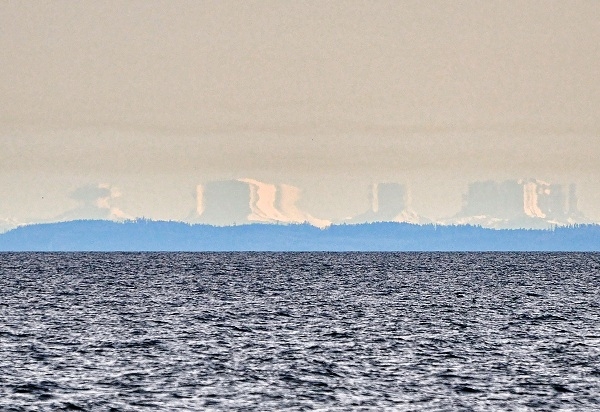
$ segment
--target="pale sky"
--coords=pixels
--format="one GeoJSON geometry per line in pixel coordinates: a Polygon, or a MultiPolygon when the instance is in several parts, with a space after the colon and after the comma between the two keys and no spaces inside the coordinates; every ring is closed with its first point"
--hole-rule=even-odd
{"type": "Polygon", "coordinates": [[[125,215],[177,220],[185,218],[194,207],[195,185],[211,180],[247,178],[302,188],[301,206],[316,217],[338,218],[362,212],[368,205],[369,184],[380,182],[399,182],[410,188],[413,210],[428,217],[443,218],[457,213],[469,181],[537,178],[556,183],[577,183],[581,211],[600,222],[600,1],[586,1],[274,1],[40,1],[2,1],[0,9],[0,219],[24,222],[55,218],[81,206],[73,192],[102,184],[114,209],[125,215]]]}

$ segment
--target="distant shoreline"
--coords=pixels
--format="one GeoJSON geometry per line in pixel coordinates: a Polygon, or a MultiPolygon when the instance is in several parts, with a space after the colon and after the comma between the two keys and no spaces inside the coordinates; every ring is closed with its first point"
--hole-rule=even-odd
{"type": "Polygon", "coordinates": [[[233,226],[215,226],[169,221],[143,220],[119,222],[102,220],[82,220],[21,226],[0,235],[0,251],[592,251],[600,251],[600,224],[563,226],[546,229],[493,229],[467,225],[454,226],[424,225],[391,222],[333,225],[323,230],[307,224],[252,224],[233,226]]]}

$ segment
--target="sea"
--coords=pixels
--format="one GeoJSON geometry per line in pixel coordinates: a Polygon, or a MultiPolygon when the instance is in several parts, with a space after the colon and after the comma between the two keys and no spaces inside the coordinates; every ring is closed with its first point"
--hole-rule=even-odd
{"type": "Polygon", "coordinates": [[[0,411],[352,411],[600,411],[600,253],[261,253],[0,253],[0,411]]]}

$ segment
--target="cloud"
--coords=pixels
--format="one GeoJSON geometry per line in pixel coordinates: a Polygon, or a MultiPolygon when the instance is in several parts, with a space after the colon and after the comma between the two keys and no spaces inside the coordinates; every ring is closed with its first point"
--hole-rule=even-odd
{"type": "Polygon", "coordinates": [[[394,222],[423,223],[427,223],[428,219],[418,216],[412,209],[410,204],[411,198],[410,194],[404,185],[396,183],[391,183],[375,183],[371,185],[369,196],[371,206],[370,210],[348,219],[347,222],[352,223],[377,222],[379,221],[394,222]]]}
{"type": "Polygon", "coordinates": [[[248,184],[250,189],[250,199],[249,204],[251,212],[247,219],[254,221],[269,222],[276,221],[286,222],[290,220],[285,216],[276,208],[275,203],[277,195],[277,187],[272,184],[262,182],[252,179],[245,178],[238,180],[248,184]]]}
{"type": "Polygon", "coordinates": [[[523,201],[524,213],[530,217],[534,217],[545,218],[546,216],[540,208],[539,206],[538,193],[538,183],[532,181],[524,183],[523,188],[523,201]]]}
{"type": "Polygon", "coordinates": [[[91,219],[98,219],[121,220],[131,218],[115,204],[115,200],[121,196],[119,189],[106,183],[102,183],[95,185],[88,185],[77,188],[70,195],[71,199],[76,200],[80,205],[64,213],[58,217],[58,220],[91,219]]]}
{"type": "Polygon", "coordinates": [[[199,183],[196,187],[196,212],[198,215],[202,215],[205,209],[204,202],[204,186],[200,184],[199,183]]]}
{"type": "Polygon", "coordinates": [[[475,224],[490,227],[503,228],[518,227],[545,228],[551,225],[560,225],[591,222],[578,210],[577,203],[576,188],[574,184],[566,185],[551,183],[536,179],[520,179],[500,182],[492,181],[475,182],[470,184],[461,211],[454,217],[442,223],[465,224],[475,224]]]}
{"type": "Polygon", "coordinates": [[[318,227],[325,227],[331,224],[330,221],[316,218],[309,214],[299,209],[296,204],[301,195],[301,190],[294,186],[286,184],[276,185],[262,182],[252,179],[238,179],[242,182],[248,183],[250,187],[250,205],[251,213],[248,218],[250,221],[272,222],[293,223],[303,223],[307,222],[318,227]]]}
{"type": "Polygon", "coordinates": [[[0,233],[2,233],[12,229],[20,225],[21,223],[15,219],[11,218],[0,218],[0,233]]]}
{"type": "Polygon", "coordinates": [[[303,223],[307,222],[318,227],[326,227],[332,223],[328,220],[316,218],[310,214],[299,209],[296,204],[301,195],[301,189],[287,184],[278,185],[264,182],[249,178],[241,178],[236,180],[211,182],[197,186],[196,213],[191,220],[218,225],[228,225],[236,223],[303,223]]]}
{"type": "Polygon", "coordinates": [[[297,207],[297,202],[301,199],[302,190],[292,185],[282,184],[278,186],[279,199],[278,206],[282,214],[288,218],[290,222],[308,222],[314,226],[322,228],[332,225],[330,220],[317,218],[308,213],[301,210],[297,207]]]}

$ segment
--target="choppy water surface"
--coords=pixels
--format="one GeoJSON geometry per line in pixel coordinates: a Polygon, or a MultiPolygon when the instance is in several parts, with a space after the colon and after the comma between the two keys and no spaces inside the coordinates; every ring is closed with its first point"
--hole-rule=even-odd
{"type": "Polygon", "coordinates": [[[0,410],[269,410],[598,410],[600,398],[600,254],[316,253],[146,254],[0,254],[0,410]]]}

